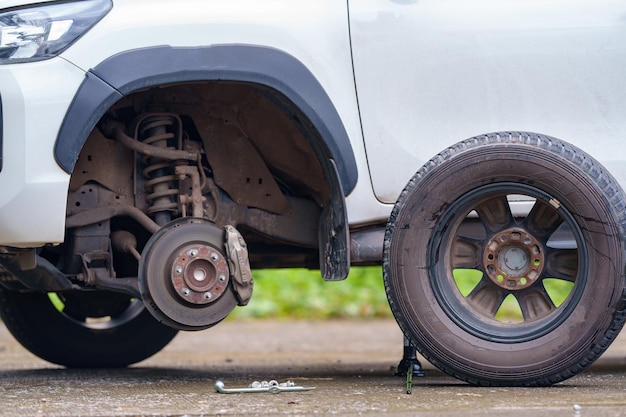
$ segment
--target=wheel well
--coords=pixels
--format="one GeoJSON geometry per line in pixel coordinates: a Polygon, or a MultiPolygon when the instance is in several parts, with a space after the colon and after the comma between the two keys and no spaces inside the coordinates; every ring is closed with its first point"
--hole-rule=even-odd
{"type": "MultiPolygon", "coordinates": [[[[258,154],[276,182],[283,194],[311,198],[321,204],[329,199],[329,188],[321,165],[312,144],[311,132],[307,131],[301,116],[296,108],[278,93],[265,87],[249,83],[212,81],[208,82],[186,83],[154,88],[134,93],[120,100],[110,111],[123,117],[155,109],[177,114],[192,127],[187,133],[197,136],[191,139],[202,140],[206,147],[205,152],[209,161],[214,169],[228,169],[231,177],[218,180],[235,195],[232,199],[243,198],[238,188],[255,182],[261,188],[266,187],[260,171],[265,168],[259,165],[245,166],[236,159],[249,161],[252,154],[258,154]],[[239,184],[232,176],[242,179],[246,184],[239,184]],[[240,171],[233,174],[233,167],[240,171]]],[[[262,196],[247,196],[255,201],[252,206],[265,208],[262,196]]]]}
{"type": "MultiPolygon", "coordinates": [[[[139,120],[148,115],[172,114],[180,121],[185,142],[203,149],[202,163],[210,180],[214,182],[215,193],[209,193],[212,200],[205,203],[217,223],[238,223],[251,247],[251,261],[254,266],[297,266],[318,267],[318,225],[321,212],[334,198],[316,148],[313,133],[296,107],[277,92],[252,83],[218,81],[174,84],[141,90],[124,97],[107,110],[102,120],[112,119],[123,125],[129,136],[137,135],[139,120]],[[217,192],[225,196],[216,198],[217,192]]],[[[89,136],[80,154],[70,182],[70,196],[68,200],[68,219],[82,211],[86,205],[131,205],[149,214],[150,204],[135,177],[141,177],[142,162],[134,156],[132,150],[107,137],[100,124],[89,136]],[[101,189],[94,198],[91,184],[98,184],[101,189]]],[[[118,219],[111,222],[112,231],[121,225],[129,224],[118,219]]]]}
{"type": "MultiPolygon", "coordinates": [[[[347,132],[333,102],[313,73],[295,57],[277,49],[250,45],[228,44],[192,48],[157,46],[122,52],[107,59],[88,71],[71,104],[57,136],[54,152],[57,164],[68,173],[76,173],[79,154],[89,146],[84,142],[99,132],[94,127],[113,109],[120,118],[130,109],[130,113],[137,112],[132,101],[167,91],[177,93],[186,86],[191,90],[216,87],[220,94],[236,93],[235,85],[244,85],[243,93],[257,92],[270,103],[243,110],[263,110],[246,122],[246,126],[264,127],[267,134],[283,133],[288,151],[272,145],[277,142],[273,138],[257,139],[257,130],[245,132],[251,136],[239,140],[237,131],[241,126],[224,123],[227,118],[206,118],[210,111],[190,116],[202,108],[193,105],[211,103],[206,95],[191,103],[178,103],[178,107],[187,105],[184,112],[195,122],[203,122],[204,135],[200,132],[204,145],[232,145],[231,141],[210,142],[212,137],[225,136],[254,149],[242,155],[256,154],[261,161],[252,172],[257,173],[265,168],[265,175],[261,177],[243,175],[249,163],[239,163],[244,169],[234,169],[232,162],[224,172],[240,174],[235,178],[220,178],[237,184],[235,188],[242,189],[240,203],[249,206],[249,199],[264,202],[255,226],[264,226],[266,235],[288,241],[298,237],[303,225],[313,224],[311,218],[319,218],[316,227],[307,228],[305,237],[317,236],[314,246],[320,249],[317,258],[323,278],[334,280],[346,278],[350,265],[348,226],[345,197],[356,186],[358,175],[356,161],[347,132]],[[268,218],[267,213],[289,213],[280,196],[290,199],[292,192],[307,194],[320,210],[314,215],[300,204],[290,213],[268,218]],[[252,196],[246,191],[260,179],[266,185],[275,184],[274,191],[265,196],[252,196]],[[321,171],[298,165],[300,153],[316,157],[304,161],[318,160],[321,171]],[[265,118],[269,113],[271,122],[280,122],[272,127],[265,118]],[[320,182],[315,178],[320,171],[325,181],[320,182]],[[276,236],[276,230],[287,232],[287,236],[276,236]],[[240,188],[242,178],[251,186],[240,188]],[[278,182],[286,178],[285,185],[278,182]],[[299,215],[301,220],[292,218],[299,215]]],[[[235,152],[228,158],[214,158],[213,164],[237,161],[242,153],[235,152]]],[[[229,152],[215,152],[212,146],[207,146],[213,151],[206,156],[229,155],[229,152]]],[[[129,137],[126,146],[136,147],[138,141],[129,137]]],[[[220,95],[221,104],[232,103],[226,95],[220,95]]],[[[84,223],[84,218],[73,223],[84,223]]]]}

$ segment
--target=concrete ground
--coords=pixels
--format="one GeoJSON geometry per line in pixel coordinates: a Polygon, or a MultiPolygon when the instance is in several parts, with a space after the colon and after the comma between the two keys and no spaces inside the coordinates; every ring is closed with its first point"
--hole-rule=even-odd
{"type": "Polygon", "coordinates": [[[0,416],[263,416],[286,415],[345,416],[520,416],[581,417],[626,416],[626,335],[621,336],[601,359],[580,375],[550,388],[475,388],[444,375],[424,363],[428,376],[414,380],[412,395],[405,394],[405,380],[391,375],[402,354],[402,335],[392,320],[358,321],[228,321],[206,331],[181,334],[159,354],[128,369],[70,370],[49,364],[31,355],[18,345],[4,327],[0,324],[0,416]],[[251,381],[272,379],[282,382],[290,380],[301,386],[316,386],[312,391],[274,394],[219,394],[214,391],[214,382],[221,379],[227,388],[247,386],[251,381]]]}

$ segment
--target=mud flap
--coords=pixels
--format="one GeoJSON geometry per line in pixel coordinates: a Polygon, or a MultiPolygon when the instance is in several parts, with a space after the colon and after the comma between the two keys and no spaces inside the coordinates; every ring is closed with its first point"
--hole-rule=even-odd
{"type": "MultiPolygon", "coordinates": [[[[349,235],[349,229],[344,194],[340,181],[329,181],[330,191],[330,202],[324,207],[320,217],[319,230],[319,247],[320,271],[324,280],[331,281],[338,281],[346,278],[350,268],[349,235]]],[[[339,176],[335,162],[330,160],[330,165],[334,171],[334,177],[339,179],[339,176]]]]}

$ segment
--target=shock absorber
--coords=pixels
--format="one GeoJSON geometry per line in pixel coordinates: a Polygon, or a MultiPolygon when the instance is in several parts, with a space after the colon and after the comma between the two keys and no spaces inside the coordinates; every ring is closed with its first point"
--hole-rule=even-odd
{"type": "Polygon", "coordinates": [[[194,146],[192,142],[183,139],[183,122],[176,114],[166,113],[146,113],[135,123],[134,136],[128,136],[125,132],[125,124],[107,117],[100,123],[99,127],[105,136],[113,137],[121,143],[141,155],[144,168],[141,176],[145,179],[144,186],[146,193],[144,197],[148,206],[145,211],[152,216],[157,225],[162,226],[171,221],[174,216],[187,216],[187,206],[191,207],[189,213],[195,217],[203,217],[203,202],[206,200],[201,191],[206,183],[201,164],[202,146],[194,146]],[[181,188],[188,191],[181,193],[181,188]]]}
{"type": "MultiPolygon", "coordinates": [[[[171,221],[173,216],[178,215],[178,206],[177,197],[179,193],[177,177],[175,173],[175,166],[183,161],[163,158],[155,156],[150,156],[144,153],[142,160],[144,167],[142,171],[143,175],[147,180],[144,185],[146,193],[145,197],[149,205],[147,212],[153,215],[156,223],[162,225],[171,221]]],[[[137,123],[136,138],[145,144],[157,148],[182,150],[182,122],[178,116],[166,113],[150,113],[145,116],[137,123]]]]}

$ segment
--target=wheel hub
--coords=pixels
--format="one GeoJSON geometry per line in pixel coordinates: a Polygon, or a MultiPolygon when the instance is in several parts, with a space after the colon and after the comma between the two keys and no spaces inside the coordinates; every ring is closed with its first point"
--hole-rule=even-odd
{"type": "Polygon", "coordinates": [[[511,228],[500,232],[492,237],[488,242],[484,251],[483,258],[486,273],[493,282],[500,287],[510,290],[518,290],[529,287],[540,277],[545,261],[543,252],[539,243],[534,237],[521,228],[511,228]]]}
{"type": "Polygon", "coordinates": [[[208,304],[217,300],[228,286],[229,276],[228,263],[222,254],[209,245],[199,244],[186,246],[178,252],[171,269],[171,282],[178,295],[183,299],[193,304],[208,304]]]}
{"type": "Polygon", "coordinates": [[[151,237],[143,249],[139,272],[139,288],[144,305],[158,321],[178,330],[201,330],[212,326],[224,319],[239,304],[232,283],[233,272],[226,254],[224,229],[204,220],[196,219],[179,219],[165,226],[151,237]]]}

